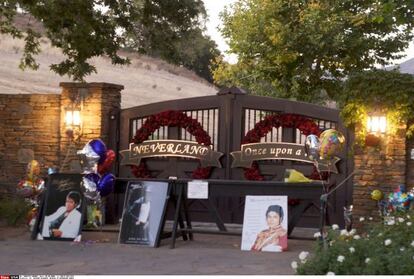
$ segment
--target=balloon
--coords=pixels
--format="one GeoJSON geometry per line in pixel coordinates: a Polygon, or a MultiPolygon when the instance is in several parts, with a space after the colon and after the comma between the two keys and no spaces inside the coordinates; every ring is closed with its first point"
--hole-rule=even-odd
{"type": "Polygon", "coordinates": [[[106,153],[106,157],[105,161],[101,164],[98,165],[98,173],[101,175],[106,174],[104,173],[108,172],[112,165],[112,164],[115,159],[116,155],[114,151],[112,150],[108,150],[106,153]]]}
{"type": "Polygon", "coordinates": [[[330,159],[337,155],[343,148],[345,142],[345,138],[342,133],[336,130],[332,129],[328,129],[321,133],[320,138],[320,158],[329,160],[330,159]]]}
{"type": "Polygon", "coordinates": [[[34,160],[33,160],[29,162],[27,166],[27,171],[28,179],[31,181],[35,181],[38,175],[39,177],[40,173],[40,165],[38,161],[34,160]]]}
{"type": "Polygon", "coordinates": [[[97,185],[97,188],[101,196],[103,197],[108,195],[113,191],[115,182],[115,177],[110,173],[108,173],[103,176],[102,176],[97,185]]]}
{"type": "Polygon", "coordinates": [[[90,145],[93,150],[99,157],[99,159],[98,164],[102,164],[105,160],[106,159],[106,155],[107,149],[105,144],[102,140],[98,139],[94,139],[94,140],[89,141],[88,145],[90,145]]]}
{"type": "Polygon", "coordinates": [[[17,194],[18,195],[24,198],[28,198],[30,197],[34,194],[34,190],[32,186],[31,185],[27,185],[20,188],[18,188],[16,192],[17,194]]]}
{"type": "Polygon", "coordinates": [[[97,185],[99,180],[99,176],[97,174],[93,173],[89,173],[83,177],[82,184],[84,192],[84,196],[89,199],[95,201],[100,201],[100,196],[98,191],[97,190],[97,185]]]}
{"type": "Polygon", "coordinates": [[[320,142],[319,138],[315,135],[312,135],[312,134],[308,136],[307,137],[305,141],[305,151],[309,159],[314,161],[318,159],[321,146],[320,147],[320,142]]]}
{"type": "Polygon", "coordinates": [[[395,189],[394,192],[389,194],[388,197],[388,203],[389,209],[394,210],[408,210],[413,199],[413,196],[406,191],[405,185],[401,185],[395,189]]]}
{"type": "Polygon", "coordinates": [[[378,201],[382,200],[383,196],[383,194],[380,190],[376,189],[377,190],[373,190],[371,193],[371,199],[376,200],[374,201],[378,201]]]}

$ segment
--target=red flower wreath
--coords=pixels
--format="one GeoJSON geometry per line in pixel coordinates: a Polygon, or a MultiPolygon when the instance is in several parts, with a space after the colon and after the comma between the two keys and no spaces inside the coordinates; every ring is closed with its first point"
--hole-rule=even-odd
{"type": "MultiPolygon", "coordinates": [[[[174,127],[176,126],[184,128],[188,132],[195,137],[197,143],[209,146],[211,145],[211,139],[207,132],[202,127],[200,123],[196,120],[179,111],[168,110],[148,117],[141,128],[137,130],[133,140],[134,144],[139,144],[148,139],[150,135],[154,133],[158,129],[163,126],[174,127]]],[[[136,177],[143,178],[150,178],[151,174],[147,168],[145,162],[141,161],[140,166],[131,166],[132,172],[136,177]]],[[[192,178],[197,179],[207,179],[210,175],[211,167],[202,168],[200,165],[192,174],[192,178]]]]}
{"type": "MultiPolygon", "coordinates": [[[[271,131],[273,127],[277,128],[281,127],[290,128],[296,128],[300,130],[305,136],[312,134],[319,136],[321,131],[316,123],[310,119],[299,115],[291,114],[275,114],[273,115],[269,115],[259,122],[255,124],[254,128],[248,132],[242,140],[242,144],[254,143],[258,143],[262,137],[266,136],[267,133],[271,131]]],[[[251,168],[245,168],[244,173],[245,178],[249,180],[254,180],[263,181],[264,177],[260,173],[260,171],[257,163],[254,161],[251,168]]],[[[320,179],[319,176],[313,173],[311,176],[312,179],[320,179]]]]}

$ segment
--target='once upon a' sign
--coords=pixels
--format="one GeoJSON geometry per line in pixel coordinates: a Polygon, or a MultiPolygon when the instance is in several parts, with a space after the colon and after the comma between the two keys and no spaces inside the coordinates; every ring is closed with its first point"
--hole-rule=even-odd
{"type": "MultiPolygon", "coordinates": [[[[233,158],[232,167],[244,167],[246,168],[251,167],[253,161],[260,160],[286,160],[299,161],[314,164],[315,162],[309,159],[305,151],[304,145],[291,143],[279,142],[272,142],[268,143],[257,143],[245,144],[241,146],[241,151],[231,152],[233,158]]],[[[336,173],[338,172],[335,165],[340,159],[336,157],[329,161],[318,161],[317,163],[320,170],[333,172],[336,173]]]]}
{"type": "Polygon", "coordinates": [[[199,159],[202,167],[212,166],[222,168],[219,159],[224,153],[214,151],[211,146],[207,146],[199,144],[196,142],[177,140],[149,140],[138,144],[131,143],[129,149],[120,151],[121,157],[122,155],[121,165],[139,165],[142,158],[161,157],[179,157],[199,159]]]}

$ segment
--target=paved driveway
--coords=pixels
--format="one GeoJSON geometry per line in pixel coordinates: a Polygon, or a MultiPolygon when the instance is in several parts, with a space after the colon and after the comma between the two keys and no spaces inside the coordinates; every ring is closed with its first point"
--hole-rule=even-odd
{"type": "MultiPolygon", "coordinates": [[[[117,233],[89,232],[83,232],[83,243],[75,244],[71,242],[49,241],[29,241],[29,233],[23,228],[12,229],[8,228],[0,228],[0,274],[79,274],[83,275],[96,274],[157,274],[161,275],[176,274],[198,274],[202,275],[215,274],[265,274],[270,275],[293,274],[290,264],[293,260],[297,260],[298,255],[302,250],[310,251],[315,241],[289,239],[289,251],[281,253],[252,252],[240,251],[241,236],[228,236],[196,234],[194,241],[177,240],[176,249],[169,249],[169,240],[163,240],[160,248],[151,248],[133,245],[116,244],[117,233]]],[[[313,232],[306,231],[308,235],[313,232]]]]}

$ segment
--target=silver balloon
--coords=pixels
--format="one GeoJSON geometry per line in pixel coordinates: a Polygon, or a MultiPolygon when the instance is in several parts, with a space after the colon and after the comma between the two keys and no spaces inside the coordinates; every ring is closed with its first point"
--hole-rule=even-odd
{"type": "Polygon", "coordinates": [[[83,148],[83,149],[78,151],[77,154],[78,154],[80,158],[80,162],[83,173],[96,173],[97,171],[97,167],[100,156],[93,150],[91,146],[87,143],[83,148]]]}
{"type": "Polygon", "coordinates": [[[101,199],[100,194],[97,190],[97,186],[96,182],[90,179],[86,176],[82,178],[83,195],[89,200],[96,202],[100,202],[101,199]]]}
{"type": "Polygon", "coordinates": [[[305,141],[305,151],[307,155],[310,160],[314,161],[319,159],[319,154],[321,146],[320,141],[320,139],[315,135],[312,134],[308,136],[307,137],[305,141]]]}

